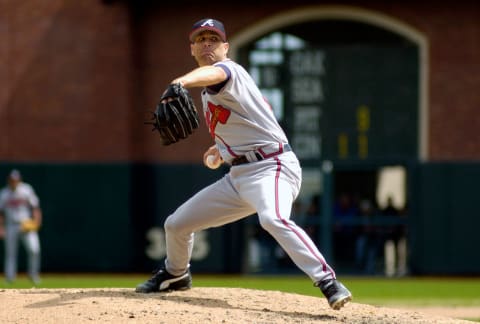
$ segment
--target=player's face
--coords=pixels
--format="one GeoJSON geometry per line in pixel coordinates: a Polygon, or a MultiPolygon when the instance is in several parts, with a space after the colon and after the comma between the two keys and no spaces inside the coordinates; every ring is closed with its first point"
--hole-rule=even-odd
{"type": "Polygon", "coordinates": [[[199,66],[210,65],[216,62],[224,60],[226,57],[228,52],[229,44],[223,41],[220,36],[216,33],[211,31],[205,31],[198,34],[194,39],[194,41],[191,45],[191,53],[199,65],[199,66]]]}
{"type": "Polygon", "coordinates": [[[20,181],[19,179],[8,178],[8,184],[11,190],[15,190],[18,185],[20,181]]]}

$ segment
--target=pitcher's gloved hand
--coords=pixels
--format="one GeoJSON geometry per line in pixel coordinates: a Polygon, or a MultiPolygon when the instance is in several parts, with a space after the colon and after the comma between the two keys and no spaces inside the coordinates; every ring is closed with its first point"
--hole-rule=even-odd
{"type": "Polygon", "coordinates": [[[154,126],[153,130],[158,130],[161,138],[164,145],[169,145],[187,137],[192,134],[194,129],[198,128],[199,122],[198,113],[192,98],[187,89],[186,89],[179,83],[173,83],[175,84],[170,84],[164,92],[150,122],[144,122],[154,126]]]}

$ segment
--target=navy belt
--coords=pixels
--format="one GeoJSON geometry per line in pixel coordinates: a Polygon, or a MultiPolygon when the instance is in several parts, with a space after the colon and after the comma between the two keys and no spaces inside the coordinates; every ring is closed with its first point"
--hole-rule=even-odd
{"type": "MultiPolygon", "coordinates": [[[[284,144],[282,150],[275,153],[270,154],[269,153],[267,157],[263,157],[259,152],[255,152],[255,155],[257,159],[257,161],[259,161],[276,156],[285,152],[287,152],[292,151],[292,150],[289,144],[284,144]]],[[[248,163],[252,162],[248,160],[248,159],[245,155],[234,158],[231,162],[231,165],[234,166],[248,163]]]]}

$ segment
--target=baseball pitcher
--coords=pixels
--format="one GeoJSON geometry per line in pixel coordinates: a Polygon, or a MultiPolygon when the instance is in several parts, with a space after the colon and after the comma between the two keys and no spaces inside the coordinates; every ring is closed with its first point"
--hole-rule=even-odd
{"type": "Polygon", "coordinates": [[[168,145],[190,136],[196,127],[196,110],[186,88],[202,87],[202,102],[203,114],[214,144],[204,153],[204,164],[211,168],[217,168],[223,163],[230,165],[230,171],[223,178],[200,191],[182,205],[166,219],[164,226],[166,234],[166,259],[159,270],[154,271],[153,277],[135,288],[140,293],[187,289],[191,287],[190,261],[194,240],[194,233],[208,228],[221,226],[254,214],[258,215],[261,226],[276,240],[298,267],[306,273],[326,297],[330,306],[337,311],[353,298],[350,291],[336,279],[336,275],[308,235],[290,217],[293,202],[299,193],[302,178],[300,164],[276,118],[273,111],[253,80],[244,68],[227,57],[229,45],[223,23],[214,19],[202,19],[194,24],[190,34],[191,52],[199,67],[173,80],[162,96],[151,123],[160,134],[163,144],[168,145]]]}

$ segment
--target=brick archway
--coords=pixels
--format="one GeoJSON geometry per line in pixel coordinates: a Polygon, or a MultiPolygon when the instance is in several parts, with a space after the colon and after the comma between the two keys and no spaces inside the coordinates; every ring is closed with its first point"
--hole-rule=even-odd
{"type": "Polygon", "coordinates": [[[315,20],[342,20],[359,22],[377,27],[389,31],[402,37],[414,43],[418,47],[419,53],[419,60],[418,73],[419,77],[418,102],[418,128],[419,132],[418,157],[422,162],[428,160],[428,89],[428,73],[429,69],[428,54],[429,48],[427,39],[424,34],[413,27],[391,16],[378,12],[350,6],[308,6],[274,15],[255,24],[252,24],[230,38],[230,55],[235,59],[238,53],[239,49],[264,34],[281,28],[287,26],[315,20]]]}

